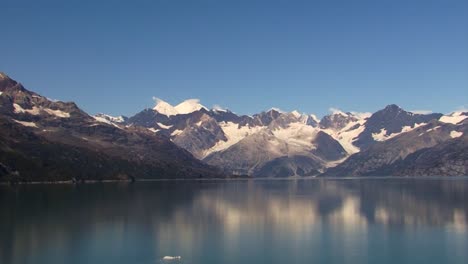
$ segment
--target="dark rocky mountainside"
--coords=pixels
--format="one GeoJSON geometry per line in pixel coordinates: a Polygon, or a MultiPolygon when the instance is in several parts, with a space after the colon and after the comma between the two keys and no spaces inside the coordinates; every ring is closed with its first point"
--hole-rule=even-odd
{"type": "Polygon", "coordinates": [[[405,176],[409,175],[416,176],[445,176],[449,175],[454,176],[464,176],[468,175],[468,139],[467,135],[462,137],[447,141],[430,148],[425,148],[417,151],[409,155],[404,159],[396,162],[380,173],[386,175],[405,176]]]}
{"type": "Polygon", "coordinates": [[[468,120],[458,124],[449,124],[440,122],[435,120],[410,132],[405,133],[383,142],[376,143],[367,149],[351,156],[345,161],[337,166],[328,170],[321,176],[389,176],[393,175],[402,176],[429,176],[433,175],[442,176],[448,175],[453,176],[462,176],[468,174],[468,151],[467,144],[468,120]]]}
{"type": "Polygon", "coordinates": [[[73,103],[68,103],[50,100],[33,92],[28,91],[22,85],[1,73],[0,85],[0,181],[41,181],[90,180],[135,179],[190,178],[215,177],[223,177],[219,171],[194,158],[189,152],[177,146],[163,135],[158,135],[142,127],[119,125],[111,122],[107,123],[99,122],[80,109],[73,103]]]}
{"type": "Polygon", "coordinates": [[[367,119],[365,129],[359,136],[355,142],[355,145],[361,148],[367,148],[376,142],[372,134],[377,134],[383,132],[383,136],[387,136],[392,134],[401,132],[403,127],[407,126],[412,127],[416,125],[416,124],[427,123],[432,120],[437,120],[443,115],[438,113],[428,114],[415,114],[402,109],[396,105],[392,104],[377,112],[367,119]]]}

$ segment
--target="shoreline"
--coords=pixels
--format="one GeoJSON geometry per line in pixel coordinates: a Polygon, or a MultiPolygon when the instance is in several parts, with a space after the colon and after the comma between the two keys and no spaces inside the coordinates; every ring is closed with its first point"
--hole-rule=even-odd
{"type": "Polygon", "coordinates": [[[438,180],[468,180],[468,176],[375,176],[353,177],[304,177],[300,178],[296,177],[268,177],[256,178],[252,177],[212,178],[196,178],[192,179],[188,178],[146,179],[124,180],[89,180],[81,182],[77,182],[72,180],[66,181],[42,181],[20,182],[10,183],[12,182],[0,182],[0,186],[32,185],[80,185],[104,183],[128,183],[151,182],[172,182],[191,181],[196,182],[217,181],[215,182],[224,181],[246,181],[250,180],[257,181],[282,181],[305,180],[380,180],[403,179],[438,180]]]}

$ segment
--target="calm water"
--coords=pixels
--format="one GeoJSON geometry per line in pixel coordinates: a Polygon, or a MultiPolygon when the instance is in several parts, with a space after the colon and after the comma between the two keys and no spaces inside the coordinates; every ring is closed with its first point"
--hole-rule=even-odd
{"type": "Polygon", "coordinates": [[[107,184],[0,187],[0,263],[62,264],[67,263],[234,263],[379,263],[468,263],[468,179],[439,180],[435,179],[369,179],[365,180],[285,180],[193,182],[187,181],[126,184],[107,184]],[[162,256],[181,256],[181,260],[163,261],[162,256]]]}

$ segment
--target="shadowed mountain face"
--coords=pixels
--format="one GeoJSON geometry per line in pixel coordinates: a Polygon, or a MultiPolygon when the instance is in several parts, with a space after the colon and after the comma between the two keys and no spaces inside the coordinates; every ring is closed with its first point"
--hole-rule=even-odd
{"type": "Polygon", "coordinates": [[[359,136],[355,143],[355,145],[361,148],[365,148],[370,146],[376,141],[372,135],[381,133],[385,136],[394,133],[398,133],[402,131],[402,128],[406,126],[413,127],[417,124],[422,124],[427,123],[432,120],[437,120],[443,115],[438,113],[424,115],[420,114],[416,114],[405,111],[396,105],[389,105],[384,109],[376,112],[367,120],[365,129],[359,136]]]}
{"type": "Polygon", "coordinates": [[[468,138],[467,134],[468,130],[468,120],[458,124],[448,124],[437,121],[433,121],[428,124],[383,142],[378,142],[362,152],[350,156],[345,162],[329,170],[322,175],[327,176],[382,176],[387,175],[410,176],[463,176],[468,174],[468,138]]]}
{"type": "Polygon", "coordinates": [[[404,175],[427,176],[442,176],[447,175],[458,176],[464,176],[468,175],[468,137],[464,136],[456,139],[449,140],[430,148],[424,148],[409,155],[404,159],[394,163],[387,167],[381,174],[387,175],[406,176],[404,175]]]}
{"type": "Polygon", "coordinates": [[[143,178],[147,179],[180,178],[221,177],[217,170],[196,159],[187,151],[178,147],[163,135],[158,135],[141,127],[130,127],[115,124],[110,121],[100,122],[87,114],[72,103],[53,101],[25,89],[22,85],[3,74],[0,80],[0,181],[32,181],[89,180],[124,179],[143,178]]]}

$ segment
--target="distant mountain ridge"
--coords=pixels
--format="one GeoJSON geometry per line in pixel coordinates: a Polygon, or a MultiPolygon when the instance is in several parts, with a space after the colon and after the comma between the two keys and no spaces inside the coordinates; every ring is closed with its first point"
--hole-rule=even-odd
{"type": "Polygon", "coordinates": [[[224,109],[209,109],[200,104],[198,100],[190,99],[174,107],[159,99],[154,109],[146,109],[129,118],[125,124],[145,127],[154,132],[168,137],[179,146],[188,150],[196,157],[229,173],[242,174],[261,177],[270,176],[292,176],[319,175],[340,164],[355,154],[366,151],[374,145],[391,139],[425,126],[435,120],[443,124],[455,124],[463,121],[468,115],[464,112],[455,112],[449,115],[444,115],[439,113],[419,114],[405,111],[393,103],[374,113],[355,113],[336,110],[319,120],[312,114],[302,114],[297,111],[283,112],[275,108],[251,116],[239,115],[224,109]],[[192,109],[181,114],[174,109],[180,105],[194,105],[185,109],[192,109]]]}
{"type": "Polygon", "coordinates": [[[437,113],[419,114],[405,111],[393,103],[374,113],[358,113],[335,110],[319,120],[315,115],[301,113],[297,111],[284,112],[274,108],[251,116],[239,115],[226,109],[205,107],[196,99],[190,99],[173,106],[160,99],[156,99],[156,107],[145,109],[131,117],[115,117],[101,113],[91,117],[71,102],[53,101],[28,90],[4,74],[0,74],[0,124],[2,128],[0,135],[0,181],[11,180],[88,179],[178,178],[223,177],[227,175],[249,175],[253,177],[371,176],[401,175],[405,176],[444,175],[466,175],[468,171],[466,126],[468,113],[461,111],[445,115],[437,113]],[[35,178],[33,171],[40,171],[43,176],[35,178]],[[22,134],[15,139],[15,133],[22,134]]]}

